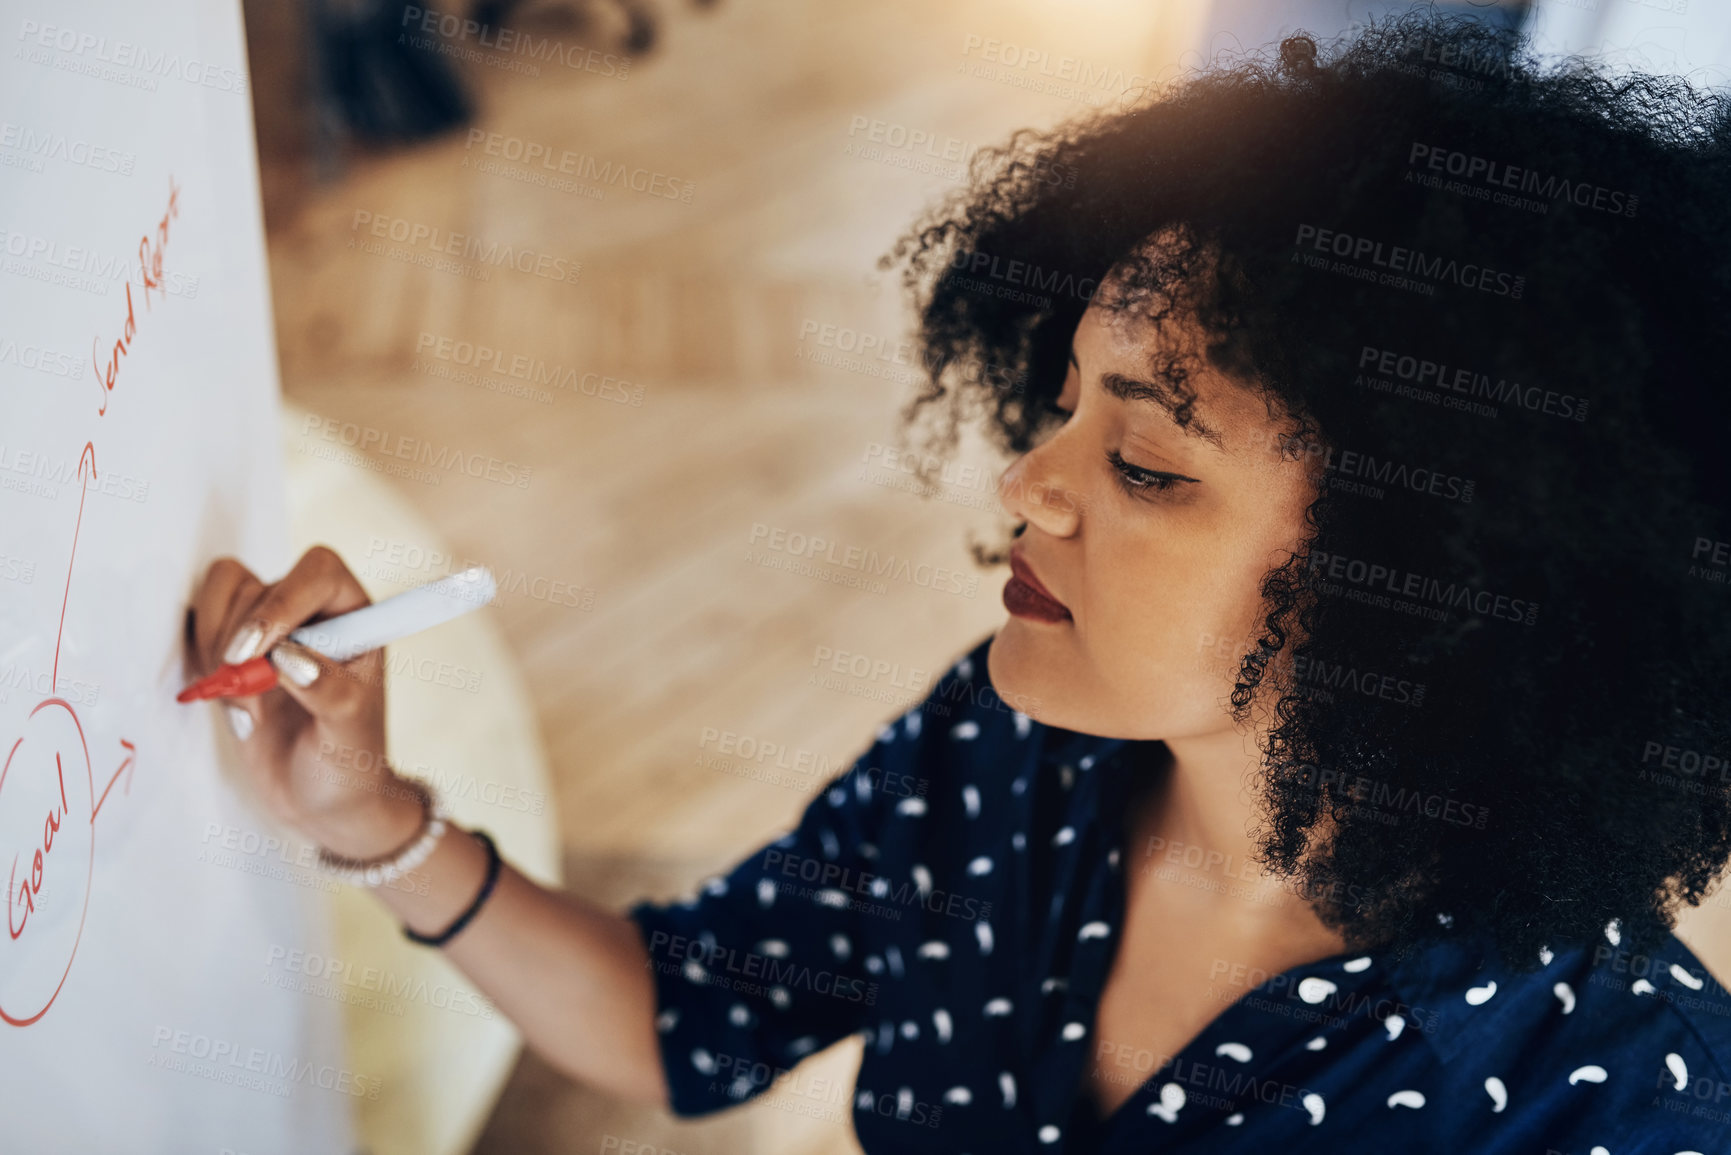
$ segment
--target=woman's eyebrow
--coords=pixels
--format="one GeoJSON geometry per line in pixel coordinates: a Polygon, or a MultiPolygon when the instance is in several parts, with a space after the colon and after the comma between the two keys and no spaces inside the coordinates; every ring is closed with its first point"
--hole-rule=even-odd
{"type": "MultiPolygon", "coordinates": [[[[1209,442],[1220,452],[1226,452],[1220,435],[1213,427],[1195,418],[1195,396],[1179,396],[1176,389],[1114,373],[1102,374],[1101,385],[1108,393],[1126,402],[1137,401],[1152,403],[1166,413],[1184,434],[1209,442]]],[[[1073,347],[1067,362],[1080,373],[1080,365],[1073,347]]]]}
{"type": "Polygon", "coordinates": [[[1173,387],[1132,378],[1116,373],[1104,373],[1100,378],[1101,387],[1109,394],[1123,401],[1152,403],[1166,413],[1185,434],[1206,441],[1222,452],[1225,448],[1220,434],[1211,426],[1198,419],[1195,413],[1195,400],[1193,396],[1180,396],[1173,387]]]}

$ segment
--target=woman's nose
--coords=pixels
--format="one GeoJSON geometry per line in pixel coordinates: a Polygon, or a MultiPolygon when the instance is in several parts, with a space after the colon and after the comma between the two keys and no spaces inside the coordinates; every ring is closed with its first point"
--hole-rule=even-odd
{"type": "Polygon", "coordinates": [[[1070,537],[1079,527],[1082,499],[1080,493],[1066,482],[1061,475],[1058,438],[1027,452],[1009,466],[1000,479],[998,489],[999,501],[1011,515],[1057,537],[1070,537]]]}

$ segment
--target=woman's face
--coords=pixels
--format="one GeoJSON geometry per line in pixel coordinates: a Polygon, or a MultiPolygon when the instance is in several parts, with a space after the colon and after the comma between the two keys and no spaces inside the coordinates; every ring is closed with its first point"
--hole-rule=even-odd
{"type": "Polygon", "coordinates": [[[1078,327],[1058,407],[1069,415],[1055,433],[1014,463],[999,482],[1000,501],[1026,525],[1012,552],[1013,576],[1003,595],[1011,616],[989,649],[989,676],[1005,702],[1046,724],[1100,736],[1141,740],[1190,738],[1231,729],[1227,698],[1236,680],[1237,660],[1259,631],[1263,611],[1260,580],[1300,546],[1303,513],[1314,496],[1313,457],[1279,453],[1281,426],[1260,397],[1197,360],[1187,385],[1196,394],[1187,427],[1173,414],[1180,400],[1151,370],[1151,352],[1172,339],[1137,314],[1089,307],[1078,327]],[[1030,576],[1053,600],[1029,587],[1030,576]]]}

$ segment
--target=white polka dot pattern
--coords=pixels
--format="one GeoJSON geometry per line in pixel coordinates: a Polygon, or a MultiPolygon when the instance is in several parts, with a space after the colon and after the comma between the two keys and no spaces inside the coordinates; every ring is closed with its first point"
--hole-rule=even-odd
{"type": "Polygon", "coordinates": [[[1731,1055],[1731,998],[1674,937],[1646,955],[1628,952],[1623,922],[1611,918],[1590,944],[1536,950],[1537,970],[1521,971],[1473,952],[1480,942],[1467,920],[1439,914],[1425,948],[1407,958],[1353,952],[1306,962],[1272,976],[1230,957],[1216,961],[1208,1020],[1175,1058],[1098,1035],[1097,1007],[1123,938],[1125,893],[1144,857],[1122,841],[1123,793],[1145,769],[1135,744],[1049,729],[1000,702],[986,684],[985,642],[941,679],[926,702],[879,728],[876,743],[834,781],[813,783],[809,806],[796,826],[722,875],[699,878],[686,901],[633,907],[656,992],[655,1029],[674,1113],[686,1116],[734,1105],[764,1092],[800,1061],[851,1034],[865,1044],[853,1095],[855,1132],[869,1155],[1023,1155],[1042,1150],[1252,1155],[1297,1151],[1500,1151],[1518,1133],[1521,1149],[1633,1155],[1630,1134],[1655,1155],[1725,1152],[1724,1058],[1731,1055]],[[1124,1107],[1102,1122],[1082,1099],[1094,1068],[1116,1080],[1139,1079],[1124,1107]]]}

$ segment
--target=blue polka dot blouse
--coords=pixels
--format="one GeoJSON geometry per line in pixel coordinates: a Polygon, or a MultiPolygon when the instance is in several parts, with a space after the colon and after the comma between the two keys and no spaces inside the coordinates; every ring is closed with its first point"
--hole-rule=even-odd
{"type": "Polygon", "coordinates": [[[662,1058],[675,1114],[703,1115],[771,1091],[784,1109],[821,1118],[850,1114],[865,1151],[995,1155],[1026,1152],[1187,1153],[1433,1152],[1460,1155],[1660,1155],[1731,1153],[1731,997],[1674,935],[1652,956],[1622,951],[1614,922],[1594,948],[1544,953],[1538,972],[1513,974],[1468,940],[1448,941],[1399,962],[1350,953],[1269,975],[1221,972],[1222,1012],[1174,1059],[1122,1047],[1096,1059],[1092,1024],[1116,948],[1125,895],[1121,818],[1132,744],[1045,727],[1008,707],[989,687],[984,642],[955,664],[921,705],[880,730],[872,748],[814,798],[795,829],[679,903],[632,907],[655,977],[662,1058]],[[864,1059],[853,1088],[795,1070],[801,1059],[852,1033],[864,1039],[864,1059]],[[1099,1118],[1084,1077],[1099,1061],[1138,1090],[1106,1119],[1099,1118]]]}

